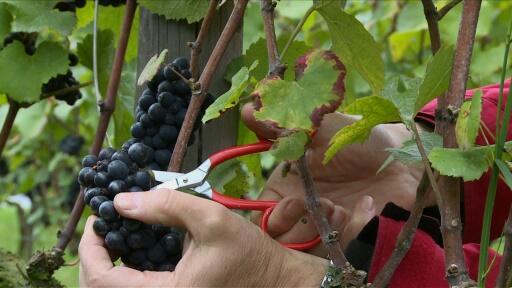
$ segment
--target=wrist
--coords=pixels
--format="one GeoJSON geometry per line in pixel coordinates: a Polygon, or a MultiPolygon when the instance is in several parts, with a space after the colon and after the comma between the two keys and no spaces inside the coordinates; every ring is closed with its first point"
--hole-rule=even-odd
{"type": "Polygon", "coordinates": [[[283,263],[279,277],[279,280],[276,286],[285,287],[319,287],[327,271],[329,265],[329,261],[323,258],[293,250],[287,251],[289,255],[283,263]]]}

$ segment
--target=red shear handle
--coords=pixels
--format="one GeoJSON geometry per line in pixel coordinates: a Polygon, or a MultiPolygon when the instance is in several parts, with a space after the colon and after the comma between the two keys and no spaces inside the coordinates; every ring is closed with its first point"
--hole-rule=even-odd
{"type": "Polygon", "coordinates": [[[232,147],[222,150],[211,155],[209,159],[211,162],[211,169],[218,165],[228,160],[238,157],[260,152],[268,151],[273,144],[271,141],[264,139],[260,139],[260,142],[252,144],[245,145],[232,147]]]}
{"type": "MultiPolygon", "coordinates": [[[[263,211],[263,214],[260,225],[261,229],[266,233],[268,233],[268,221],[271,214],[274,208],[278,202],[276,201],[250,200],[246,200],[230,197],[219,193],[213,190],[212,200],[221,204],[230,209],[248,210],[263,211]]],[[[301,251],[308,250],[312,248],[321,242],[319,235],[317,237],[309,241],[302,243],[280,243],[284,246],[288,248],[301,251]]]]}

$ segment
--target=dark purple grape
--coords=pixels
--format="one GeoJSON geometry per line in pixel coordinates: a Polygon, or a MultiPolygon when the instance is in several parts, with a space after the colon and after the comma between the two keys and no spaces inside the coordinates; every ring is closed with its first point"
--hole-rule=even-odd
{"type": "Polygon", "coordinates": [[[175,91],[175,87],[174,87],[173,83],[172,83],[168,81],[163,81],[158,85],[158,89],[157,91],[158,95],[163,94],[161,93],[167,92],[171,93],[175,91]]]}
{"type": "Polygon", "coordinates": [[[166,111],[159,103],[156,103],[151,105],[148,111],[148,115],[150,116],[152,120],[159,123],[164,121],[163,120],[165,119],[165,115],[166,111]]]}
{"type": "Polygon", "coordinates": [[[180,241],[176,234],[174,233],[168,233],[162,237],[160,241],[160,245],[163,247],[167,254],[172,255],[176,255],[181,252],[180,241]]]}
{"type": "Polygon", "coordinates": [[[132,161],[133,161],[142,167],[144,166],[148,155],[147,154],[147,149],[146,149],[144,144],[140,143],[136,143],[132,145],[131,145],[128,151],[128,153],[132,161]]]}
{"type": "Polygon", "coordinates": [[[100,152],[98,158],[98,160],[110,160],[112,156],[116,151],[114,148],[110,147],[106,148],[103,148],[100,152]]]}
{"type": "Polygon", "coordinates": [[[102,218],[98,218],[94,221],[93,225],[93,229],[97,235],[101,236],[105,236],[111,229],[110,225],[102,218]]]}
{"type": "Polygon", "coordinates": [[[128,191],[129,192],[143,192],[144,189],[140,188],[142,187],[137,186],[133,186],[129,188],[128,191]]]}
{"type": "Polygon", "coordinates": [[[141,125],[142,124],[144,128],[148,129],[154,127],[155,125],[155,123],[147,113],[145,113],[141,116],[140,121],[141,125]]]}
{"type": "Polygon", "coordinates": [[[179,58],[175,58],[171,63],[172,64],[178,67],[179,67],[180,70],[185,70],[190,69],[190,65],[188,59],[184,57],[177,57],[179,58]]]}
{"type": "Polygon", "coordinates": [[[104,219],[109,222],[115,221],[119,219],[119,215],[115,209],[113,202],[114,201],[105,201],[100,205],[99,210],[99,215],[104,219]]]}
{"type": "Polygon", "coordinates": [[[93,168],[89,167],[85,167],[81,169],[78,176],[78,180],[81,185],[85,187],[88,186],[90,186],[94,184],[94,178],[96,174],[96,173],[93,168]]]}
{"type": "Polygon", "coordinates": [[[142,224],[140,221],[132,219],[125,218],[124,220],[123,218],[123,227],[125,227],[128,231],[132,232],[137,231],[141,228],[142,224]]]}
{"type": "Polygon", "coordinates": [[[93,212],[97,215],[99,215],[99,208],[102,203],[109,200],[107,197],[103,196],[99,195],[101,196],[96,196],[91,199],[90,202],[90,206],[93,212]]]}
{"type": "Polygon", "coordinates": [[[108,187],[109,197],[111,197],[113,199],[115,196],[116,195],[127,190],[127,187],[124,181],[122,180],[115,180],[111,182],[108,187]]]}
{"type": "Polygon", "coordinates": [[[165,260],[166,256],[166,254],[164,248],[159,244],[155,244],[155,245],[148,249],[146,255],[148,259],[149,260],[153,263],[154,263],[158,264],[163,262],[165,260]]]}
{"type": "Polygon", "coordinates": [[[176,116],[176,122],[178,127],[181,127],[185,118],[186,112],[186,111],[187,110],[183,109],[179,111],[176,116]]]}
{"type": "Polygon", "coordinates": [[[190,87],[189,84],[182,79],[180,79],[174,83],[175,92],[178,94],[183,95],[187,95],[191,93],[192,92],[190,87]]]}
{"type": "Polygon", "coordinates": [[[97,187],[106,188],[110,182],[110,180],[107,173],[102,171],[97,173],[96,174],[94,178],[94,183],[97,187]]]}
{"type": "Polygon", "coordinates": [[[159,94],[158,95],[158,101],[163,107],[168,108],[172,103],[176,101],[176,99],[180,99],[177,97],[169,92],[163,92],[159,94]]]}
{"type": "Polygon", "coordinates": [[[159,164],[161,166],[167,166],[169,163],[171,158],[171,154],[170,150],[164,149],[160,149],[162,150],[156,150],[155,153],[155,162],[159,164]]]}
{"type": "Polygon", "coordinates": [[[162,69],[157,72],[157,73],[148,83],[148,87],[151,91],[156,92],[160,83],[161,82],[165,80],[164,74],[163,73],[163,69],[162,69]]]}
{"type": "Polygon", "coordinates": [[[191,79],[192,77],[191,71],[187,69],[188,70],[182,70],[181,72],[182,76],[186,78],[187,79],[191,79]]]}
{"type": "Polygon", "coordinates": [[[155,149],[169,149],[170,145],[169,147],[168,142],[164,141],[159,135],[156,135],[152,137],[152,147],[155,149]]]}
{"type": "Polygon", "coordinates": [[[128,165],[127,165],[123,162],[120,160],[114,160],[108,164],[108,174],[109,178],[114,179],[124,179],[128,176],[129,170],[128,165]]]}
{"type": "Polygon", "coordinates": [[[176,124],[176,120],[175,115],[169,114],[171,113],[166,113],[166,114],[165,118],[164,123],[168,125],[175,126],[176,124]]]}
{"type": "Polygon", "coordinates": [[[125,243],[124,238],[120,232],[118,231],[111,231],[106,234],[105,239],[105,243],[107,247],[111,250],[123,255],[129,252],[129,250],[125,243]]]}
{"type": "Polygon", "coordinates": [[[94,155],[86,155],[82,160],[82,166],[85,167],[92,167],[97,164],[98,158],[94,155]]]}
{"type": "Polygon", "coordinates": [[[165,141],[169,143],[174,141],[176,140],[178,135],[178,131],[175,126],[167,125],[162,125],[159,130],[159,134],[158,135],[165,141]]]}
{"type": "Polygon", "coordinates": [[[84,193],[84,202],[88,205],[89,205],[91,200],[93,197],[102,195],[102,192],[100,188],[95,187],[93,188],[87,188],[84,193]]]}
{"type": "Polygon", "coordinates": [[[151,174],[149,172],[142,170],[143,171],[138,171],[135,175],[135,181],[136,185],[140,187],[145,190],[149,190],[151,188],[152,178],[151,174]]]}
{"type": "Polygon", "coordinates": [[[121,161],[128,166],[131,166],[133,162],[131,160],[127,152],[122,151],[118,151],[114,153],[111,159],[113,160],[111,161],[117,160],[121,161]]]}
{"type": "Polygon", "coordinates": [[[170,64],[169,64],[165,66],[163,70],[164,75],[167,80],[172,82],[177,80],[180,79],[179,75],[174,71],[181,72],[178,70],[180,70],[178,66],[170,64]]]}
{"type": "Polygon", "coordinates": [[[144,111],[147,111],[152,104],[156,103],[156,100],[154,96],[148,93],[145,93],[140,96],[138,103],[138,107],[144,111]]]}
{"type": "Polygon", "coordinates": [[[146,132],[143,126],[140,122],[135,122],[131,127],[131,133],[132,137],[141,139],[142,138],[145,136],[146,132]]]}
{"type": "Polygon", "coordinates": [[[144,248],[144,236],[143,232],[133,232],[129,235],[127,236],[126,241],[127,245],[132,249],[137,249],[144,248]]]}

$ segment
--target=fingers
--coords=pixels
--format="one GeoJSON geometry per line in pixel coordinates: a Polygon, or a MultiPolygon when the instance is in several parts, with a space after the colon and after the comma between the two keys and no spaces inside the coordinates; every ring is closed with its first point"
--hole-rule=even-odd
{"type": "Polygon", "coordinates": [[[81,266],[85,273],[89,274],[90,273],[92,274],[103,273],[113,268],[113,264],[109,255],[107,251],[104,247],[104,243],[103,239],[95,234],[93,230],[93,224],[96,217],[91,215],[87,220],[79,247],[79,251],[81,266]]]}
{"type": "MultiPolygon", "coordinates": [[[[334,210],[328,219],[329,222],[333,231],[338,231],[342,235],[345,228],[350,217],[349,211],[341,206],[335,205],[334,210]]],[[[324,245],[318,245],[307,252],[320,257],[327,257],[328,253],[324,245]]]]}
{"type": "Polygon", "coordinates": [[[190,232],[194,235],[207,234],[206,228],[212,228],[210,224],[215,221],[222,222],[227,209],[215,202],[174,190],[166,189],[159,189],[141,193],[121,193],[115,196],[114,203],[117,210],[122,216],[136,219],[146,223],[161,224],[168,226],[175,226],[183,228],[190,232]]]}
{"type": "Polygon", "coordinates": [[[248,103],[243,106],[241,114],[243,120],[247,127],[259,136],[268,139],[276,139],[280,135],[281,129],[277,128],[276,126],[269,122],[265,122],[255,119],[254,115],[255,109],[252,103],[248,103]]]}
{"type": "Polygon", "coordinates": [[[352,215],[343,232],[342,237],[342,246],[344,250],[347,247],[349,242],[357,237],[357,236],[368,223],[376,214],[376,210],[373,198],[369,196],[362,196],[356,204],[353,209],[352,215]]]}
{"type": "Polygon", "coordinates": [[[306,216],[307,212],[304,201],[302,198],[289,197],[281,199],[272,212],[269,218],[268,223],[268,233],[271,237],[275,237],[284,233],[290,230],[301,218],[306,216]]]}

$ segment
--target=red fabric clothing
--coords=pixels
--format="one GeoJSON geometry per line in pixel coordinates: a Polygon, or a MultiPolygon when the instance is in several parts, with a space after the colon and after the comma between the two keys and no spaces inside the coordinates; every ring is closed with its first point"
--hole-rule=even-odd
{"type": "MultiPolygon", "coordinates": [[[[425,232],[418,230],[414,238],[410,251],[401,263],[390,282],[390,287],[449,287],[445,279],[444,264],[444,250],[434,242],[432,238],[425,232]]],[[[464,251],[471,279],[477,279],[478,269],[479,245],[473,243],[479,243],[482,226],[485,201],[490,175],[489,171],[478,180],[464,183],[464,230],[463,235],[464,251]]],[[[392,253],[399,232],[404,222],[394,220],[380,216],[376,242],[369,275],[370,283],[392,253]]],[[[490,237],[495,238],[501,234],[512,200],[512,191],[500,180],[497,191],[490,237]]],[[[495,125],[499,91],[499,83],[479,88],[483,91],[481,120],[489,130],[495,133],[495,125]]],[[[438,102],[434,100],[426,105],[417,115],[417,119],[434,125],[435,120],[435,110],[438,102]]],[[[487,278],[486,287],[493,287],[498,273],[500,256],[497,256],[493,266],[487,278]]],[[[495,139],[487,132],[485,136],[480,134],[475,142],[480,145],[487,145],[485,138],[493,145],[495,139]]],[[[509,90],[510,80],[505,82],[503,110],[509,90]]],[[[507,140],[512,140],[512,126],[508,129],[507,140]]],[[[466,99],[471,98],[475,90],[467,90],[466,99]]],[[[495,254],[492,250],[489,254],[489,262],[494,258],[495,254]]]]}

